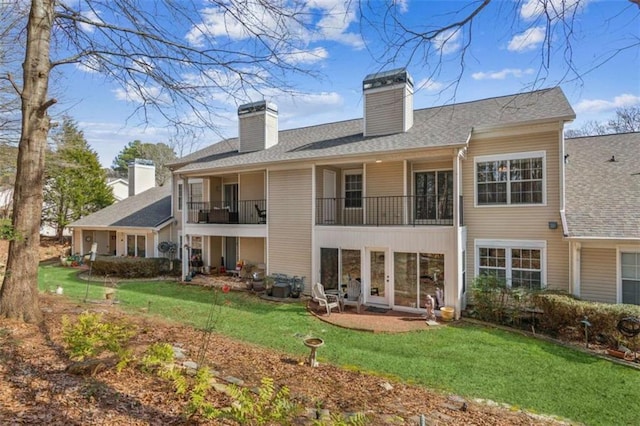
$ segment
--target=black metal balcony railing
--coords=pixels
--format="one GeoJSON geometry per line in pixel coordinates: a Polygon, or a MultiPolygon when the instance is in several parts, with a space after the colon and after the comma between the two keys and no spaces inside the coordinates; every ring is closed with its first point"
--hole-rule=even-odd
{"type": "MultiPolygon", "coordinates": [[[[316,225],[361,226],[411,226],[432,225],[449,226],[453,225],[453,199],[431,197],[425,196],[384,196],[382,197],[364,197],[357,199],[333,198],[320,198],[316,200],[316,225]]],[[[459,209],[462,214],[462,206],[460,202],[459,209]]]]}
{"type": "Polygon", "coordinates": [[[193,223],[237,224],[266,224],[267,219],[266,204],[266,200],[242,200],[235,203],[221,202],[187,202],[188,212],[187,223],[193,223]]]}

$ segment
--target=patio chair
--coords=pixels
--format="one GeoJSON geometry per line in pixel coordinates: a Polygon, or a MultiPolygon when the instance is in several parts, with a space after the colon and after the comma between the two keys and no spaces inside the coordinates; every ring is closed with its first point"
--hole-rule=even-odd
{"type": "Polygon", "coordinates": [[[324,290],[324,286],[320,283],[317,283],[312,286],[312,299],[318,303],[322,307],[323,305],[326,309],[328,315],[330,315],[332,309],[336,307],[340,313],[342,311],[338,295],[326,294],[324,290]]]}
{"type": "Polygon", "coordinates": [[[261,208],[257,205],[259,204],[255,204],[255,208],[257,212],[259,220],[259,223],[263,224],[266,223],[266,218],[267,214],[266,209],[259,209],[261,208]]]}
{"type": "Polygon", "coordinates": [[[358,280],[354,279],[350,279],[347,285],[347,292],[342,294],[341,302],[343,307],[348,305],[352,306],[356,306],[357,313],[360,313],[360,306],[363,304],[362,299],[361,284],[358,280]]]}

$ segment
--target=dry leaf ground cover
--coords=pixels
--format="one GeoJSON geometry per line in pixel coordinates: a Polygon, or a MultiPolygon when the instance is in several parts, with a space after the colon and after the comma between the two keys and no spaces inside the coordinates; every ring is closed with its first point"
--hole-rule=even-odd
{"type": "MultiPolygon", "coordinates": [[[[134,325],[138,331],[133,341],[135,353],[140,356],[145,348],[155,342],[166,342],[183,348],[188,356],[194,357],[203,347],[204,332],[147,316],[124,314],[117,305],[95,304],[91,306],[81,306],[60,296],[42,295],[42,305],[45,315],[45,323],[39,327],[4,320],[0,320],[0,424],[55,424],[74,425],[99,424],[103,425],[144,424],[221,424],[220,420],[208,421],[197,416],[187,419],[183,416],[186,404],[185,398],[176,395],[169,382],[132,366],[118,373],[112,367],[95,375],[72,375],[65,371],[71,363],[64,351],[61,331],[63,315],[72,319],[87,309],[101,313],[110,321],[126,321],[134,325]]],[[[333,413],[363,412],[368,416],[367,424],[416,424],[418,414],[425,414],[428,424],[521,425],[554,423],[552,419],[539,418],[517,411],[469,402],[463,412],[460,400],[381,377],[343,369],[325,364],[313,369],[303,363],[304,358],[296,358],[215,334],[206,351],[206,362],[222,377],[232,376],[243,381],[245,386],[258,387],[262,377],[272,377],[277,385],[288,387],[295,402],[306,408],[321,408],[333,413]]],[[[217,406],[226,406],[231,402],[225,394],[211,391],[207,398],[217,406]]],[[[313,424],[313,419],[303,417],[295,421],[301,424],[313,424]]]]}
{"type": "MultiPolygon", "coordinates": [[[[137,332],[132,344],[138,359],[144,350],[154,343],[166,343],[183,348],[189,359],[198,359],[203,352],[206,364],[216,372],[218,383],[226,383],[229,378],[240,380],[246,388],[256,388],[263,377],[272,377],[278,386],[286,386],[291,390],[292,400],[302,408],[305,415],[286,424],[332,424],[330,420],[319,423],[312,418],[319,413],[345,414],[359,412],[367,415],[367,425],[418,424],[419,415],[423,414],[427,424],[464,424],[493,425],[556,424],[561,423],[551,418],[520,412],[515,408],[464,400],[454,395],[447,395],[378,375],[322,363],[317,369],[304,364],[305,356],[297,356],[251,344],[219,334],[209,335],[191,327],[167,321],[143,312],[125,313],[120,305],[101,303],[81,303],[50,294],[43,294],[41,299],[46,322],[40,327],[0,320],[0,424],[103,424],[107,425],[156,424],[235,424],[229,421],[207,420],[196,415],[190,418],[184,416],[188,402],[184,396],[177,395],[170,382],[145,372],[134,366],[119,373],[111,367],[93,375],[72,375],[66,370],[72,363],[65,352],[61,333],[63,316],[73,320],[84,311],[100,312],[107,321],[125,321],[134,325],[137,332]]],[[[231,402],[226,394],[212,390],[207,395],[208,400],[218,407],[228,406],[231,402]]],[[[113,361],[106,359],[105,365],[112,367],[113,361]]]]}

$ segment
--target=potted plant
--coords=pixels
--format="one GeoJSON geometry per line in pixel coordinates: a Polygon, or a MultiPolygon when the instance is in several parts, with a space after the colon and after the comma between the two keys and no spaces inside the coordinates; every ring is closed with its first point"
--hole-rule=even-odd
{"type": "Polygon", "coordinates": [[[294,276],[290,281],[290,288],[291,286],[290,296],[293,298],[299,298],[303,288],[303,283],[304,277],[301,278],[297,276],[294,276]]]}

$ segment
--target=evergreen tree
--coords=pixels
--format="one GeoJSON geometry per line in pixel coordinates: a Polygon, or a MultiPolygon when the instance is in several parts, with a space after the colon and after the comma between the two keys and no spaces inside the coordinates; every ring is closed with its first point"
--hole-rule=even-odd
{"type": "Polygon", "coordinates": [[[134,140],[122,149],[113,161],[112,168],[120,178],[128,178],[128,164],[136,159],[144,159],[153,161],[156,168],[156,184],[160,186],[164,185],[166,181],[170,178],[171,174],[170,170],[164,166],[166,163],[177,158],[173,149],[166,144],[162,143],[152,144],[154,143],[144,143],[139,140],[134,140]]]}
{"type": "Polygon", "coordinates": [[[64,117],[61,128],[53,136],[55,151],[48,152],[51,158],[47,161],[43,213],[42,221],[55,228],[57,237],[62,239],[62,233],[65,226],[72,222],[112,204],[114,200],[111,188],[106,185],[106,173],[101,167],[96,152],[90,149],[82,131],[78,129],[76,122],[68,117],[64,117]]]}

